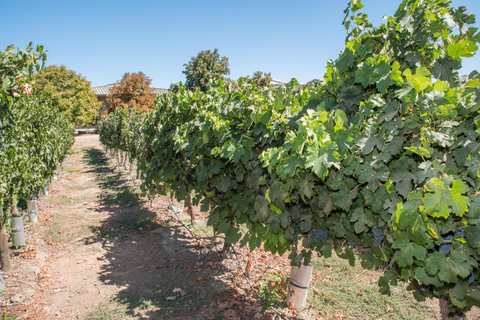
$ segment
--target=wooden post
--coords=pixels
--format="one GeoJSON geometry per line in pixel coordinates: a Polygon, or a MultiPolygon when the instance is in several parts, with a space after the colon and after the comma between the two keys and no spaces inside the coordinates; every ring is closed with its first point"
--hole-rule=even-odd
{"type": "MultiPolygon", "coordinates": [[[[3,273],[10,273],[12,270],[12,266],[9,249],[8,246],[8,237],[6,231],[6,227],[4,223],[0,231],[0,261],[3,273]]],[[[4,222],[7,219],[4,216],[3,208],[0,208],[0,220],[4,222]]]]}

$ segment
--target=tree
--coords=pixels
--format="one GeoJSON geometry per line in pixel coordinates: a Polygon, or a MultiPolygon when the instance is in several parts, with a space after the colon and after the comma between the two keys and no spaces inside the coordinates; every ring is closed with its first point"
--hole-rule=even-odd
{"type": "Polygon", "coordinates": [[[72,70],[67,69],[64,65],[59,67],[53,65],[46,68],[38,74],[34,85],[37,90],[44,92],[61,111],[65,113],[67,117],[70,121],[82,124],[97,123],[99,116],[99,110],[101,106],[91,88],[90,83],[86,78],[72,70]]]}
{"type": "Polygon", "coordinates": [[[260,87],[265,87],[272,88],[271,82],[272,80],[271,73],[265,73],[260,71],[256,71],[253,75],[251,79],[253,83],[260,87]]]}
{"type": "Polygon", "coordinates": [[[178,92],[179,87],[178,84],[174,83],[171,83],[170,87],[169,88],[169,92],[175,93],[178,92]]]}
{"type": "Polygon", "coordinates": [[[115,109],[120,108],[134,109],[140,112],[144,112],[148,110],[153,109],[156,96],[154,90],[154,88],[150,87],[151,79],[142,72],[141,71],[137,73],[125,73],[122,78],[122,80],[116,83],[107,97],[107,101],[112,103],[109,107],[109,112],[113,112],[115,109]]]}
{"type": "Polygon", "coordinates": [[[188,63],[184,64],[185,68],[183,72],[186,76],[186,82],[185,84],[186,88],[194,90],[198,88],[201,91],[205,92],[207,89],[207,85],[210,80],[219,80],[225,75],[229,75],[230,73],[228,58],[219,56],[218,49],[214,49],[214,51],[207,50],[199,52],[196,57],[191,57],[191,59],[188,63]]]}

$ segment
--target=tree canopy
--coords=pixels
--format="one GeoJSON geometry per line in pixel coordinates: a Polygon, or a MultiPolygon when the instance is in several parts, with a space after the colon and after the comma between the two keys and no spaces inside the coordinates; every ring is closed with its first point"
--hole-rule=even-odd
{"type": "Polygon", "coordinates": [[[183,72],[186,76],[186,80],[185,85],[187,89],[198,89],[204,92],[207,90],[207,85],[210,80],[220,80],[225,75],[229,75],[230,73],[229,65],[227,57],[221,57],[216,48],[214,51],[207,50],[199,52],[196,57],[191,57],[191,59],[188,63],[184,64],[185,68],[183,72]]]}
{"type": "Polygon", "coordinates": [[[154,90],[151,86],[151,79],[142,72],[141,71],[137,73],[125,73],[120,81],[115,84],[114,85],[110,93],[107,97],[107,100],[111,103],[109,107],[109,112],[113,112],[115,109],[120,108],[134,109],[140,112],[144,112],[153,108],[156,96],[154,90]]]}
{"type": "Polygon", "coordinates": [[[82,124],[96,123],[98,119],[98,113],[101,106],[91,88],[90,83],[86,78],[72,70],[67,69],[64,65],[60,66],[52,65],[39,72],[36,78],[35,88],[44,93],[51,99],[54,105],[58,106],[61,112],[65,113],[67,117],[70,121],[82,124]]]}
{"type": "Polygon", "coordinates": [[[272,80],[271,73],[265,73],[260,71],[256,71],[251,78],[252,82],[253,83],[260,87],[265,87],[272,88],[271,82],[272,80]]]}

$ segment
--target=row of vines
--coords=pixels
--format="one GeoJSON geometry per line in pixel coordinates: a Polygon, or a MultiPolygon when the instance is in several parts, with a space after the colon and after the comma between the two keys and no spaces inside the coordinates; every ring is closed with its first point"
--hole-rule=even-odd
{"type": "Polygon", "coordinates": [[[0,219],[1,234],[0,243],[0,260],[3,271],[8,272],[12,269],[8,248],[6,230],[9,223],[9,218],[20,215],[17,205],[19,201],[37,198],[43,188],[49,184],[74,141],[74,125],[49,101],[40,92],[36,92],[32,87],[36,73],[41,70],[46,59],[46,55],[42,46],[37,46],[36,51],[31,44],[26,50],[16,50],[14,46],[7,47],[5,51],[0,53],[0,207],[3,213],[0,219]]]}
{"type": "Polygon", "coordinates": [[[403,280],[419,301],[431,296],[439,298],[444,317],[460,314],[480,304],[480,137],[480,78],[477,72],[459,77],[462,59],[476,54],[480,34],[471,26],[476,20],[464,7],[451,9],[449,0],[403,1],[395,15],[374,29],[361,12],[362,3],[353,0],[345,12],[346,46],[335,61],[329,61],[324,78],[300,90],[296,79],[278,90],[259,87],[244,77],[235,82],[211,82],[206,92],[189,91],[179,82],[178,92],[158,97],[155,111],[141,115],[125,110],[118,110],[102,119],[99,138],[106,147],[127,152],[136,159],[143,179],[142,189],[149,194],[170,194],[178,200],[190,200],[210,215],[208,223],[225,236],[226,242],[249,246],[252,250],[263,245],[266,250],[282,254],[288,251],[293,265],[308,264],[313,252],[330,257],[333,251],[353,264],[357,258],[365,268],[383,268],[385,272],[378,282],[381,292],[388,294],[391,286],[403,280]]]}

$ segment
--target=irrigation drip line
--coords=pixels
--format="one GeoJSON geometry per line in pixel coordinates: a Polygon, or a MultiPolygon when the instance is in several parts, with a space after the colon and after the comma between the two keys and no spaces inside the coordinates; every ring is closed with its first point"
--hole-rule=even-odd
{"type": "Polygon", "coordinates": [[[176,208],[173,204],[173,202],[171,198],[169,196],[169,203],[170,201],[169,209],[170,209],[169,211],[173,213],[177,219],[180,224],[196,239],[200,239],[197,235],[188,228],[178,216],[177,214],[177,210],[180,211],[182,210],[176,208]]]}
{"type": "Polygon", "coordinates": [[[173,204],[173,202],[171,198],[169,196],[169,200],[170,204],[168,210],[169,208],[169,212],[173,213],[178,221],[194,238],[198,240],[213,239],[218,237],[224,239],[224,237],[216,235],[211,237],[203,237],[199,236],[193,232],[189,227],[184,224],[178,216],[177,213],[182,211],[182,209],[176,208],[173,204]]]}

